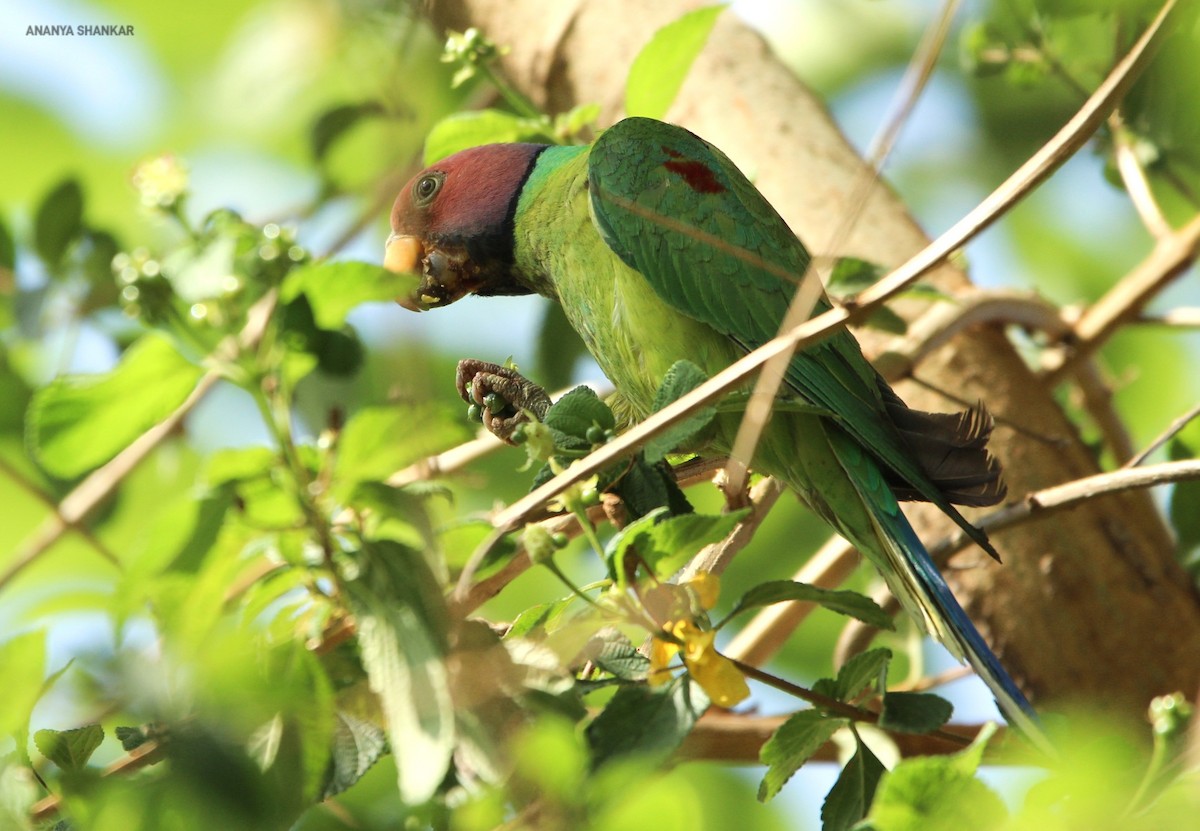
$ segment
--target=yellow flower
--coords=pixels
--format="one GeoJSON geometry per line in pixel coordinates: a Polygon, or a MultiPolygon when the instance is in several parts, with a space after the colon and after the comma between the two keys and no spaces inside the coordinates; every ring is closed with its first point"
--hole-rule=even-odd
{"type": "Polygon", "coordinates": [[[132,177],[133,184],[140,194],[142,203],[147,207],[165,209],[171,208],[186,191],[188,186],[188,175],[186,166],[183,162],[172,155],[166,154],[143,161],[135,170],[132,177]]]}
{"type": "Polygon", "coordinates": [[[667,665],[682,649],[684,663],[690,675],[716,705],[728,708],[749,697],[749,689],[744,677],[733,662],[718,653],[714,647],[715,632],[701,630],[690,620],[677,620],[664,627],[676,640],[654,638],[651,649],[649,683],[656,687],[671,680],[667,665]]]}
{"type": "Polygon", "coordinates": [[[719,577],[703,570],[687,581],[686,585],[694,592],[701,607],[707,611],[715,607],[720,591],[720,582],[719,577]]]}

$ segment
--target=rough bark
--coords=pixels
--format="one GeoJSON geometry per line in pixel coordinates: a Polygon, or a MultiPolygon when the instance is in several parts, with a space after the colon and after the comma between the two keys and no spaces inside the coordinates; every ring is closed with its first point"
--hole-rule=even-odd
{"type": "MultiPolygon", "coordinates": [[[[1082,698],[1140,715],[1152,696],[1179,689],[1193,696],[1200,673],[1200,603],[1190,581],[1174,559],[1170,534],[1145,493],[1109,496],[1072,511],[996,535],[1003,567],[972,551],[960,556],[949,576],[959,597],[1010,671],[1037,702],[1082,698]]],[[[801,238],[818,254],[855,254],[880,263],[898,265],[928,241],[896,196],[884,186],[874,187],[853,230],[833,252],[828,245],[856,195],[863,165],[816,97],[775,58],[761,38],[726,13],[694,67],[669,117],[720,146],[752,177],[801,238]]],[[[691,0],[575,0],[431,0],[427,9],[436,27],[461,30],[473,25],[510,50],[500,61],[504,74],[519,89],[552,113],[582,102],[600,102],[605,124],[621,116],[624,80],[633,57],[659,27],[699,4],[691,0]]],[[[997,416],[1021,424],[1027,433],[998,426],[993,445],[1004,464],[1011,497],[1098,471],[1097,464],[1044,386],[1030,372],[998,328],[976,328],[959,337],[920,365],[919,375],[964,398],[984,400],[997,416]]],[[[947,400],[908,383],[898,389],[911,404],[928,409],[956,409],[947,400]]],[[[948,527],[929,511],[915,511],[914,521],[924,538],[934,540],[948,527]]],[[[933,278],[944,289],[955,293],[970,286],[965,273],[945,266],[933,278]]],[[[868,352],[880,346],[862,332],[868,352]]]]}

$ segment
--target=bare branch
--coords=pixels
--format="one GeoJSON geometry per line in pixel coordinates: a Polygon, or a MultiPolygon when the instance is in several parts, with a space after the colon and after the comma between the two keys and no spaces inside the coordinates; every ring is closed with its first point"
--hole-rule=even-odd
{"type": "Polygon", "coordinates": [[[1076,323],[1072,340],[1064,349],[1046,353],[1043,359],[1044,376],[1050,384],[1058,384],[1069,374],[1076,363],[1099,348],[1126,322],[1135,318],[1149,301],[1173,280],[1183,274],[1194,262],[1200,249],[1200,215],[1182,228],[1161,238],[1148,256],[1105,295],[1087,309],[1076,323]]]}

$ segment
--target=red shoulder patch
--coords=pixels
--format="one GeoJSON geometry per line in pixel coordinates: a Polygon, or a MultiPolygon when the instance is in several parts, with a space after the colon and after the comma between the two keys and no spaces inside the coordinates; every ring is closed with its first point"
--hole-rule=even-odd
{"type": "MultiPolygon", "coordinates": [[[[724,192],[728,189],[718,181],[713,171],[703,163],[696,161],[688,161],[672,160],[664,163],[666,169],[680,176],[688,186],[698,193],[719,193],[724,192]]],[[[673,152],[671,156],[677,156],[673,152]]]]}

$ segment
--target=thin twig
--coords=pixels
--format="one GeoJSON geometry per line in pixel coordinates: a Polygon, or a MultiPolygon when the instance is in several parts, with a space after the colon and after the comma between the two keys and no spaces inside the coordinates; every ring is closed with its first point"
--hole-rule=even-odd
{"type": "Polygon", "coordinates": [[[1156,200],[1136,150],[1134,137],[1127,128],[1119,111],[1109,116],[1109,126],[1113,137],[1116,165],[1130,199],[1147,230],[1157,240],[1172,234],[1172,229],[1156,200]]]}
{"type": "Polygon", "coordinates": [[[1200,415],[1200,404],[1196,404],[1182,415],[1177,418],[1161,433],[1157,436],[1142,450],[1130,458],[1123,467],[1130,468],[1141,464],[1155,451],[1175,436],[1194,419],[1200,415]]]}
{"type": "Polygon", "coordinates": [[[1200,251],[1200,215],[1183,227],[1159,239],[1150,254],[1100,299],[1086,309],[1074,326],[1072,341],[1060,350],[1045,353],[1042,361],[1047,383],[1056,384],[1067,378],[1078,361],[1100,348],[1124,323],[1137,317],[1148,302],[1192,265],[1200,251]]]}

